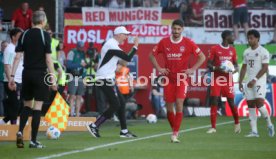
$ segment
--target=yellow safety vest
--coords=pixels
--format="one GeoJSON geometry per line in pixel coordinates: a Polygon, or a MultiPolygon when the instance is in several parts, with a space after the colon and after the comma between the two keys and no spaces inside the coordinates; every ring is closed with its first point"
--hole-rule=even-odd
{"type": "MultiPolygon", "coordinates": [[[[86,78],[86,82],[95,82],[96,81],[95,78],[96,71],[95,73],[94,67],[88,67],[86,70],[86,76],[90,77],[88,78],[86,78]],[[92,77],[94,78],[91,78],[92,77]]],[[[90,58],[86,58],[85,60],[88,65],[90,62],[90,58]]],[[[94,65],[94,63],[92,60],[92,65],[94,65]]]]}
{"type": "MultiPolygon", "coordinates": [[[[66,82],[66,74],[60,63],[57,61],[53,61],[55,65],[56,63],[58,66],[62,71],[61,79],[60,77],[58,80],[58,85],[65,86],[66,82]]],[[[56,68],[55,70],[55,74],[58,79],[58,72],[56,68]]]]}
{"type": "Polygon", "coordinates": [[[57,53],[56,49],[59,44],[59,40],[58,40],[54,38],[52,38],[51,41],[51,50],[52,52],[51,56],[52,54],[52,59],[55,60],[59,59],[57,57],[57,53]]]}

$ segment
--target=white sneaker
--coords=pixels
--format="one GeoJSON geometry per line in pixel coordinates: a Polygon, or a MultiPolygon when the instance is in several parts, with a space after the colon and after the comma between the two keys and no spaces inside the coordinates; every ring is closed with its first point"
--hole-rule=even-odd
{"type": "Polygon", "coordinates": [[[174,143],[180,143],[180,139],[179,141],[178,136],[174,135],[172,135],[171,138],[171,142],[174,143]]]}
{"type": "Polygon", "coordinates": [[[210,128],[206,133],[210,134],[215,133],[216,133],[216,129],[214,128],[210,128]]]}
{"type": "Polygon", "coordinates": [[[257,137],[258,139],[259,135],[259,134],[255,132],[250,132],[249,134],[244,137],[252,138],[253,137],[257,137]]]}
{"type": "Polygon", "coordinates": [[[271,126],[268,126],[269,135],[270,137],[274,137],[275,133],[274,125],[269,125],[271,126]]]}
{"type": "Polygon", "coordinates": [[[234,127],[234,132],[236,133],[240,133],[241,132],[241,128],[240,123],[239,124],[235,124],[234,127]]]}

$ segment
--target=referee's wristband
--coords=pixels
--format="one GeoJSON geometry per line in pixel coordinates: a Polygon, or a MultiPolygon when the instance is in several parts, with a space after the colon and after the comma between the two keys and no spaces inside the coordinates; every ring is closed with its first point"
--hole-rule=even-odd
{"type": "Polygon", "coordinates": [[[258,79],[256,77],[252,80],[258,81],[258,79]]]}

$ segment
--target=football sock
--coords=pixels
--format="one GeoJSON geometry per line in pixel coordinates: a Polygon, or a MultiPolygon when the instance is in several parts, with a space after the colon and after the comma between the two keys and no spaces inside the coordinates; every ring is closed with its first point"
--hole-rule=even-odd
{"type": "Polygon", "coordinates": [[[263,117],[264,117],[267,122],[267,126],[271,126],[272,124],[270,117],[266,108],[264,107],[266,106],[263,106],[257,109],[260,111],[260,112],[262,116],[263,117]]]}
{"type": "Polygon", "coordinates": [[[32,121],[32,125],[31,123],[32,128],[31,141],[36,142],[37,135],[39,127],[40,122],[41,112],[40,110],[33,110],[32,121]]]}
{"type": "Polygon", "coordinates": [[[249,116],[250,124],[252,131],[253,132],[258,133],[257,128],[257,120],[256,109],[254,108],[249,108],[249,116]]]}
{"type": "Polygon", "coordinates": [[[167,118],[169,122],[172,129],[173,129],[174,125],[175,116],[174,112],[169,112],[168,110],[167,114],[167,118]]]}
{"type": "Polygon", "coordinates": [[[101,124],[102,124],[108,119],[103,115],[102,115],[96,120],[95,124],[97,128],[98,127],[99,128],[101,124]]]}
{"type": "Polygon", "coordinates": [[[234,123],[237,124],[239,124],[239,119],[237,107],[233,106],[234,107],[230,107],[231,109],[232,114],[234,119],[234,123]]]}
{"type": "Polygon", "coordinates": [[[211,123],[212,128],[215,128],[216,130],[216,126],[217,112],[217,106],[213,105],[211,105],[210,113],[211,123]]]}
{"type": "Polygon", "coordinates": [[[176,112],[175,119],[174,118],[174,123],[173,132],[177,134],[173,134],[175,135],[179,135],[178,134],[181,124],[183,116],[183,113],[181,112],[176,112]]]}
{"type": "Polygon", "coordinates": [[[32,112],[32,109],[30,107],[26,106],[24,106],[21,113],[20,118],[19,131],[23,133],[23,130],[25,126],[29,116],[32,112]]]}

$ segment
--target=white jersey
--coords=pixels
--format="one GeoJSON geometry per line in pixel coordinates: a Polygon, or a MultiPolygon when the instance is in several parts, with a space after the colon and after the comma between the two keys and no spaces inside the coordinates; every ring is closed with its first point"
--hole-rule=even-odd
{"type": "MultiPolygon", "coordinates": [[[[246,72],[248,78],[246,82],[247,83],[255,78],[258,73],[262,68],[262,64],[268,64],[269,62],[269,53],[265,48],[260,45],[259,46],[259,47],[254,50],[253,50],[250,48],[249,48],[244,51],[243,60],[243,64],[246,64],[247,66],[246,72]]],[[[258,79],[258,83],[266,83],[267,78],[267,74],[265,73],[263,76],[258,79]]]]}
{"type": "MultiPolygon", "coordinates": [[[[3,53],[4,56],[3,61],[4,65],[10,65],[10,68],[12,69],[13,62],[15,58],[16,54],[15,49],[16,46],[12,43],[10,43],[10,45],[9,43],[4,51],[4,55],[3,53]]],[[[22,72],[24,67],[23,66],[23,58],[21,58],[19,63],[18,66],[18,67],[15,73],[14,81],[18,83],[22,83],[22,72]]],[[[4,74],[4,81],[7,82],[8,82],[8,80],[5,73],[4,74]]],[[[13,70],[9,70],[11,71],[13,70]]]]}
{"type": "Polygon", "coordinates": [[[106,55],[109,50],[121,50],[121,48],[117,45],[119,45],[118,41],[113,38],[111,38],[106,42],[102,48],[100,56],[100,58],[97,71],[96,74],[96,79],[115,79],[115,72],[117,65],[118,61],[120,58],[116,56],[112,56],[110,59],[103,61],[103,59],[107,59],[108,56],[106,55]]]}

